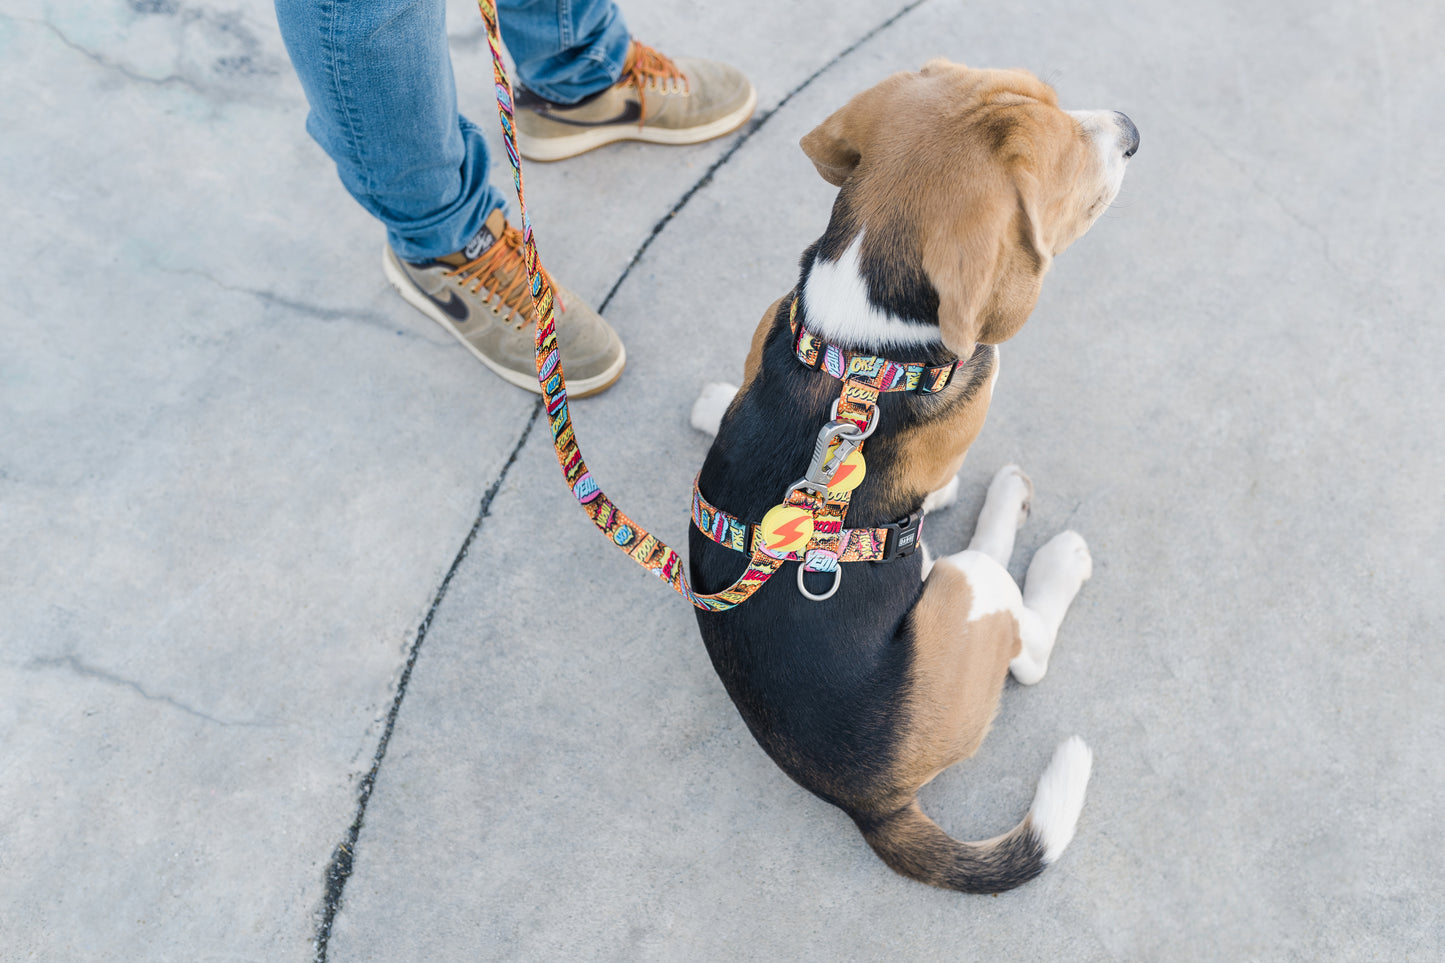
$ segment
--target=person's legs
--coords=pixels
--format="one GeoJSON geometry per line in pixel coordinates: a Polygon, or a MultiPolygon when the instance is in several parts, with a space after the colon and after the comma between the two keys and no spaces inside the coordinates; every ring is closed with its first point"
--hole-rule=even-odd
{"type": "MultiPolygon", "coordinates": [[[[274,0],[282,35],[311,107],[307,129],[334,160],[344,186],[363,207],[386,225],[391,248],[405,261],[424,261],[460,251],[478,234],[492,211],[504,206],[503,197],[488,181],[488,150],[480,131],[457,111],[455,83],[447,45],[444,0],[274,0]]],[[[751,112],[756,97],[745,77],[731,67],[709,61],[674,62],[634,42],[614,0],[500,0],[498,21],[517,69],[519,137],[524,155],[553,160],[623,138],[682,144],[717,136],[739,126],[751,112]]]]}
{"type": "Polygon", "coordinates": [[[729,65],[702,59],[672,59],[634,40],[613,0],[514,0],[499,3],[499,25],[519,75],[515,101],[519,150],[528,160],[560,160],[620,140],[639,140],[668,144],[690,144],[726,134],[743,124],[753,112],[757,95],[744,74],[729,65]]]}
{"type": "MultiPolygon", "coordinates": [[[[479,130],[457,112],[456,92],[447,43],[444,0],[275,0],[280,30],[311,107],[306,128],[335,162],[344,187],[388,229],[382,269],[401,295],[453,334],[489,367],[514,384],[537,391],[527,329],[535,315],[522,271],[519,235],[503,219],[503,196],[488,182],[488,150],[479,130]]],[[[686,144],[732,130],[750,115],[756,97],[746,78],[732,68],[705,60],[676,63],[633,41],[613,0],[500,0],[499,21],[519,76],[516,104],[521,151],[531,157],[558,159],[622,138],[686,144]]],[[[559,285],[558,336],[575,396],[602,390],[617,379],[626,354],[615,332],[580,299],[559,285]]]]}
{"type": "MultiPolygon", "coordinates": [[[[502,194],[489,184],[487,144],[478,129],[457,112],[455,83],[447,46],[444,0],[276,0],[278,22],[311,107],[306,128],[335,162],[344,187],[388,229],[382,269],[403,298],[437,322],[501,377],[527,390],[538,391],[530,332],[535,316],[523,270],[518,232],[504,223],[502,194]]],[[[625,365],[625,350],[615,332],[578,297],[558,283],[557,332],[575,397],[606,389],[625,365]]],[[[520,46],[535,58],[547,45],[540,23],[545,5],[579,15],[561,25],[595,46],[597,37],[581,29],[592,23],[626,31],[619,17],[598,16],[611,8],[611,0],[555,0],[550,4],[523,3],[521,14],[503,13],[503,19],[521,19],[520,46]]],[[[560,84],[592,83],[607,86],[605,43],[601,54],[586,46],[570,71],[552,52],[540,74],[560,84]]],[[[556,24],[550,34],[559,41],[565,35],[556,24]]]]}
{"type": "Polygon", "coordinates": [[[277,17],[286,45],[309,102],[308,131],[336,163],[343,185],[368,212],[386,224],[389,243],[401,258],[419,261],[459,251],[504,199],[488,182],[488,151],[480,131],[457,112],[455,83],[448,53],[443,0],[370,0],[366,4],[341,0],[276,0],[277,17]]]}
{"type": "Polygon", "coordinates": [[[613,0],[500,0],[498,4],[499,26],[522,85],[554,104],[573,104],[616,83],[621,78],[631,44],[631,34],[621,12],[613,0]]]}

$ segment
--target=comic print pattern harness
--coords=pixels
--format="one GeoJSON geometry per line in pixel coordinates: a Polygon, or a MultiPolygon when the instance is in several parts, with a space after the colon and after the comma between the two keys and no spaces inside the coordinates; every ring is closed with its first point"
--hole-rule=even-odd
{"type": "Polygon", "coordinates": [[[768,554],[805,563],[798,568],[798,588],[804,596],[819,601],[832,596],[841,582],[840,562],[889,560],[909,555],[916,549],[924,513],[915,513],[889,525],[866,529],[843,529],[852,493],[867,474],[861,446],[878,426],[877,395],[893,390],[934,394],[947,386],[962,363],[959,358],[941,365],[903,364],[877,356],[847,352],[809,332],[798,317],[798,297],[793,295],[789,316],[793,353],[807,368],[823,371],[843,382],[839,399],[834,402],[830,420],[819,432],[806,476],[787,488],[784,502],[770,510],[759,523],[749,524],[708,502],[694,481],[692,523],[711,541],[746,554],[761,544],[768,554]],[[834,573],[833,583],[825,593],[816,596],[803,585],[805,571],[834,573]]]}

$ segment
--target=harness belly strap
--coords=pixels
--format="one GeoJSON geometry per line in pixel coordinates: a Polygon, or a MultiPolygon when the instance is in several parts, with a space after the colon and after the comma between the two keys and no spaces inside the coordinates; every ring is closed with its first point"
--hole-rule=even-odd
{"type": "MultiPolygon", "coordinates": [[[[886,561],[907,556],[916,549],[924,516],[920,511],[892,524],[873,528],[824,530],[828,519],[821,516],[815,525],[819,535],[836,535],[838,547],[836,562],[886,561]]],[[[749,524],[710,503],[701,492],[695,479],[692,503],[692,521],[700,532],[716,543],[744,554],[750,554],[759,542],[761,527],[760,523],[749,524]]],[[[812,548],[781,553],[782,561],[810,561],[808,556],[819,550],[812,548]]],[[[828,571],[832,569],[819,567],[811,570],[828,571]]]]}

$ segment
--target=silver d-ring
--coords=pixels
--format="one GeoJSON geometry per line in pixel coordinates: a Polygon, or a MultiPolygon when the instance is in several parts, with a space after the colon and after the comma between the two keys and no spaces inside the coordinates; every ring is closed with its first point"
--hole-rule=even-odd
{"type": "MultiPolygon", "coordinates": [[[[875,406],[870,409],[870,419],[867,428],[853,440],[860,442],[873,434],[877,427],[879,419],[879,408],[875,406]]],[[[841,399],[834,399],[830,411],[830,422],[838,420],[838,410],[841,399]]]]}
{"type": "Polygon", "coordinates": [[[835,594],[841,584],[841,564],[834,569],[834,578],[831,586],[825,593],[816,595],[808,591],[804,583],[804,574],[806,570],[806,564],[800,561],[798,569],[797,582],[800,593],[805,597],[816,602],[827,600],[835,594]]]}

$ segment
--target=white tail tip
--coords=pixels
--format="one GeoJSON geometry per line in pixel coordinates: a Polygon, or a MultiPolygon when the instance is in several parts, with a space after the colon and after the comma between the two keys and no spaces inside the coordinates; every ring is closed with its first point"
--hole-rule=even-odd
{"type": "Polygon", "coordinates": [[[1048,767],[1040,778],[1030,813],[1031,823],[1044,848],[1043,860],[1047,864],[1054,863],[1073,839],[1092,768],[1092,752],[1080,737],[1072,736],[1058,746],[1048,767]]]}

